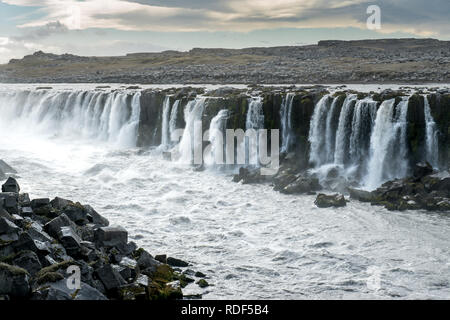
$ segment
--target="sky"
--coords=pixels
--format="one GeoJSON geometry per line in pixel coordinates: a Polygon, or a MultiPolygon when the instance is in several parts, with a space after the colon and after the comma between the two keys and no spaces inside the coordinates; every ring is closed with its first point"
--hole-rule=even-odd
{"type": "Polygon", "coordinates": [[[186,51],[195,47],[212,48],[235,48],[314,44],[321,40],[353,40],[357,39],[429,37],[450,41],[450,0],[266,0],[0,0],[0,63],[6,63],[13,58],[19,58],[39,50],[58,54],[67,53],[90,56],[119,55],[136,52],[154,52],[168,50],[186,51]],[[367,27],[367,19],[373,14],[366,11],[371,4],[380,7],[380,29],[372,30],[367,27]]]}

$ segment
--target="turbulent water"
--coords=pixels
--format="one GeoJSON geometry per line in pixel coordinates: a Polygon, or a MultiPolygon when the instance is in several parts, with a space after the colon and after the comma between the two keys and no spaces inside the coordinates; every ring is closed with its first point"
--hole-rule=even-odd
{"type": "MultiPolygon", "coordinates": [[[[0,131],[0,156],[19,171],[22,190],[31,192],[32,198],[59,196],[91,204],[114,224],[122,226],[129,230],[131,239],[155,254],[165,253],[192,262],[194,269],[206,273],[212,286],[204,294],[204,298],[244,299],[363,298],[450,298],[450,242],[448,235],[450,220],[447,216],[422,212],[393,213],[381,208],[353,201],[344,209],[319,209],[313,205],[314,197],[281,195],[265,185],[244,185],[231,182],[231,177],[212,169],[198,173],[182,163],[163,161],[160,149],[142,150],[135,148],[138,92],[124,93],[65,92],[61,94],[34,92],[30,93],[9,93],[0,95],[0,131]]],[[[385,129],[398,139],[402,137],[402,111],[392,121],[393,103],[387,100],[378,110],[370,138],[370,152],[376,153],[390,144],[377,139],[385,129]]],[[[198,98],[185,108],[188,130],[194,130],[193,123],[203,113],[204,99],[198,98]]],[[[181,154],[190,160],[192,155],[187,138],[180,145],[181,154]]],[[[353,111],[359,109],[355,100],[352,112],[344,122],[357,124],[359,120],[353,111]]],[[[218,113],[213,127],[220,128],[225,115],[218,113]]],[[[191,285],[185,289],[185,294],[202,292],[197,286],[191,285]]],[[[326,141],[332,141],[334,135],[325,126],[326,141]]],[[[327,100],[326,108],[333,109],[333,101],[327,100]]],[[[344,144],[351,148],[350,134],[344,144]]],[[[333,162],[329,155],[323,155],[333,162]]],[[[368,164],[377,167],[379,163],[368,164]]]]}

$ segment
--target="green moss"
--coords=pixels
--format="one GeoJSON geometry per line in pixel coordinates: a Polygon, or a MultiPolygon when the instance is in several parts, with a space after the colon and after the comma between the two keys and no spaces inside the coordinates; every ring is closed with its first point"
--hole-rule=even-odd
{"type": "Polygon", "coordinates": [[[61,273],[57,272],[48,272],[43,274],[37,278],[36,279],[37,284],[42,285],[40,284],[49,283],[53,283],[64,279],[64,277],[61,273]]]}
{"type": "Polygon", "coordinates": [[[44,276],[45,274],[50,273],[54,273],[60,270],[61,269],[66,269],[70,266],[73,265],[77,265],[77,261],[67,260],[62,262],[43,268],[36,274],[36,278],[39,278],[44,276]]]}
{"type": "Polygon", "coordinates": [[[137,285],[130,285],[119,288],[119,298],[122,300],[127,301],[136,300],[138,297],[147,295],[146,294],[146,289],[137,285]]]}
{"type": "Polygon", "coordinates": [[[201,279],[195,283],[197,284],[197,285],[202,288],[205,288],[209,286],[209,284],[205,279],[201,279]]]}
{"type": "Polygon", "coordinates": [[[157,281],[165,283],[163,282],[169,282],[174,280],[174,273],[173,269],[169,266],[165,264],[163,264],[158,266],[153,276],[156,282],[157,281]]]}
{"type": "Polygon", "coordinates": [[[148,296],[149,300],[155,300],[153,301],[164,300],[169,300],[182,299],[183,295],[180,287],[174,288],[172,285],[162,284],[154,281],[149,285],[148,290],[148,296]]]}
{"type": "Polygon", "coordinates": [[[25,269],[15,266],[0,262],[0,270],[5,270],[14,276],[21,275],[29,275],[29,274],[25,269]]]}

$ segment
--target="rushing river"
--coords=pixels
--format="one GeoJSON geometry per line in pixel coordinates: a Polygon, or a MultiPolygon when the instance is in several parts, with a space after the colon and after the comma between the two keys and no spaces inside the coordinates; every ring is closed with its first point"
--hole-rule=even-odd
{"type": "Polygon", "coordinates": [[[166,254],[192,262],[192,268],[208,275],[211,286],[204,291],[193,284],[187,287],[185,293],[203,293],[203,299],[329,299],[450,298],[450,241],[448,234],[450,219],[449,215],[421,212],[389,212],[383,208],[352,201],[343,209],[319,209],[314,204],[314,196],[296,196],[282,195],[266,185],[245,185],[233,183],[230,175],[210,169],[203,172],[196,172],[184,165],[164,160],[159,149],[142,149],[118,147],[108,143],[93,142],[83,138],[54,136],[49,131],[17,130],[0,120],[0,157],[18,170],[21,189],[33,198],[58,196],[90,204],[113,224],[123,226],[129,231],[130,239],[154,254],[166,254]]]}

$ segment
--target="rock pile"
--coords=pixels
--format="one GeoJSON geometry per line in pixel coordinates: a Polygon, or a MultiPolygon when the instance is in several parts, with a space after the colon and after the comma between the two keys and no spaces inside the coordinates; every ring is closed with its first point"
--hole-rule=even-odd
{"type": "Polygon", "coordinates": [[[128,242],[128,232],[120,227],[109,226],[108,220],[100,215],[90,206],[60,198],[31,200],[28,194],[20,192],[20,186],[14,178],[10,177],[2,186],[0,197],[0,300],[19,300],[23,299],[40,300],[142,300],[183,299],[182,288],[195,280],[183,274],[174,271],[170,265],[177,267],[185,267],[189,264],[179,259],[163,256],[154,257],[133,242],[128,242]]]}

